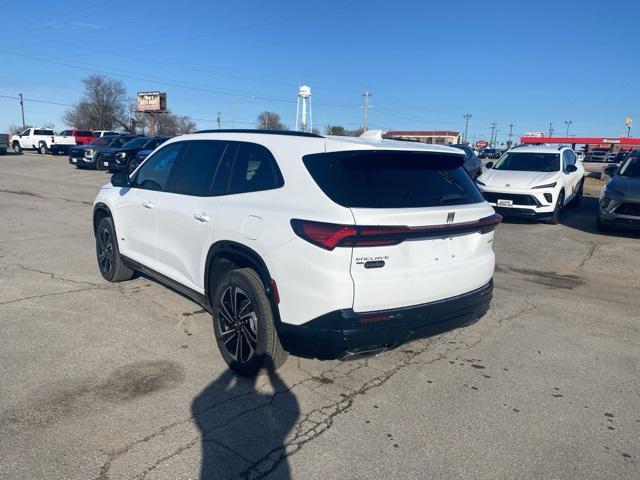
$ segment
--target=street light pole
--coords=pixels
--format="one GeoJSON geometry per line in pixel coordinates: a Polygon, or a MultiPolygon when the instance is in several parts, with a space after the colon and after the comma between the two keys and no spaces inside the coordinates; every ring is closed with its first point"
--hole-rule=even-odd
{"type": "Polygon", "coordinates": [[[566,126],[566,136],[568,139],[569,135],[569,129],[572,122],[571,120],[565,120],[564,122],[566,126]]]}

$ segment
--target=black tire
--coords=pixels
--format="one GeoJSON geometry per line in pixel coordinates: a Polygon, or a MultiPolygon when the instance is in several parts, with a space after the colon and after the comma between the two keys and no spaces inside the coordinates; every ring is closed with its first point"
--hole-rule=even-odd
{"type": "Polygon", "coordinates": [[[121,282],[131,279],[134,275],[134,271],[129,268],[124,264],[120,255],[115,231],[111,217],[106,217],[100,221],[96,230],[96,252],[99,269],[102,275],[107,281],[114,282],[121,282]]]}
{"type": "Polygon", "coordinates": [[[288,356],[281,344],[275,328],[274,317],[270,302],[259,276],[252,268],[242,268],[227,272],[217,284],[212,298],[214,332],[221,355],[230,368],[242,376],[255,376],[261,369],[275,370],[285,362],[288,356]]]}
{"type": "Polygon", "coordinates": [[[48,153],[48,150],[45,142],[40,142],[37,150],[39,154],[44,154],[48,153]]]}
{"type": "Polygon", "coordinates": [[[548,223],[555,225],[559,224],[561,219],[562,211],[564,200],[564,191],[561,191],[558,197],[554,211],[552,215],[548,220],[548,223]]]}
{"type": "Polygon", "coordinates": [[[18,155],[22,154],[23,151],[19,143],[18,142],[14,142],[12,145],[12,147],[14,154],[18,155]]]}

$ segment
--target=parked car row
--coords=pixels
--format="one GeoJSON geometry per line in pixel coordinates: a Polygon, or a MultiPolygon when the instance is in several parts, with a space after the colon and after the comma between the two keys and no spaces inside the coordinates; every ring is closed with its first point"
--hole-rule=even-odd
{"type": "Polygon", "coordinates": [[[118,135],[117,132],[103,131],[80,130],[75,128],[65,130],[58,135],[51,129],[47,128],[27,128],[20,133],[12,136],[10,140],[10,145],[15,154],[20,154],[24,150],[34,150],[41,154],[51,153],[55,155],[60,154],[68,154],[72,147],[78,145],[84,145],[92,142],[98,137],[113,135],[118,135]]]}
{"type": "Polygon", "coordinates": [[[69,153],[69,163],[79,168],[87,168],[101,170],[108,170],[112,172],[131,172],[156,148],[171,137],[165,136],[148,136],[124,134],[98,138],[89,144],[72,148],[69,153]]]}
{"type": "MultiPolygon", "coordinates": [[[[531,146],[523,145],[509,150],[496,162],[486,163],[487,171],[477,178],[476,182],[485,199],[492,205],[497,212],[506,217],[521,217],[544,220],[554,224],[559,223],[563,208],[572,205],[577,205],[582,199],[586,173],[582,162],[571,148],[564,146],[531,146]]],[[[601,191],[597,216],[597,228],[601,231],[607,231],[615,227],[631,229],[640,229],[640,149],[630,153],[616,154],[616,158],[623,158],[620,167],[616,164],[605,167],[604,174],[611,177],[601,191]]]]}

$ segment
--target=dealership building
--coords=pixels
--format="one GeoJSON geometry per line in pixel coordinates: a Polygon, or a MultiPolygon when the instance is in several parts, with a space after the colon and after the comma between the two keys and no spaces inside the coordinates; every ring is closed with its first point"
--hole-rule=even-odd
{"type": "Polygon", "coordinates": [[[461,143],[461,136],[460,132],[452,131],[388,131],[383,136],[383,138],[414,141],[429,144],[440,144],[445,145],[461,143]]]}
{"type": "Polygon", "coordinates": [[[596,149],[601,150],[605,149],[613,152],[617,152],[623,150],[632,150],[640,147],[640,138],[620,137],[559,137],[537,136],[524,136],[519,140],[523,144],[556,144],[571,145],[575,151],[577,145],[585,145],[584,151],[590,151],[596,149]]]}

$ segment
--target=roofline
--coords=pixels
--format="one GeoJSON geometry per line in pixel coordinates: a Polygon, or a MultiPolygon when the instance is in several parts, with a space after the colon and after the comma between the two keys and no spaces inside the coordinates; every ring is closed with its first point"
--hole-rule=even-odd
{"type": "Polygon", "coordinates": [[[326,138],[323,136],[315,133],[295,131],[283,130],[250,129],[209,129],[195,132],[196,134],[207,133],[234,133],[257,134],[279,135],[294,136],[304,137],[321,138],[326,138]]]}

